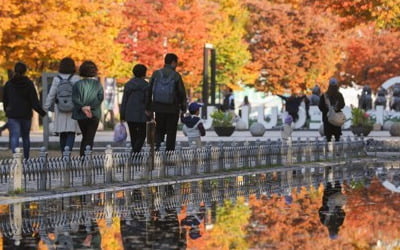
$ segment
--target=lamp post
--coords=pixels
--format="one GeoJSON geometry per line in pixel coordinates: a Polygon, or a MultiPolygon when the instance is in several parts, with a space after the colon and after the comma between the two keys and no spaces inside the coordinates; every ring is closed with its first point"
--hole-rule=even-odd
{"type": "Polygon", "coordinates": [[[203,78],[202,98],[203,100],[202,117],[207,117],[207,107],[209,104],[209,97],[211,97],[210,105],[215,105],[216,83],[216,52],[214,46],[211,44],[207,43],[204,45],[203,78]],[[210,76],[209,75],[210,72],[210,76]],[[209,80],[210,77],[210,81],[209,80]]]}

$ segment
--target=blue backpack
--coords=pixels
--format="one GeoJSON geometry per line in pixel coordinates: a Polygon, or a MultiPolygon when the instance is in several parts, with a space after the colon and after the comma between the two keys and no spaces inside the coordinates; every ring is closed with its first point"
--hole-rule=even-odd
{"type": "Polygon", "coordinates": [[[165,76],[162,71],[162,70],[157,71],[159,72],[160,76],[156,77],[153,84],[153,102],[155,102],[165,104],[173,104],[175,100],[176,92],[175,94],[176,89],[175,78],[175,74],[173,71],[169,76],[165,76]]]}

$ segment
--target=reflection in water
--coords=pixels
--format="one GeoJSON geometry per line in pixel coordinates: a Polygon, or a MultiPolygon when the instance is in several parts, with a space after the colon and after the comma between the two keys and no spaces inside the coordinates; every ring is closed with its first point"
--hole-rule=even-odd
{"type": "MultiPolygon", "coordinates": [[[[274,170],[249,175],[228,177],[162,186],[143,187],[112,193],[103,193],[10,205],[0,212],[0,227],[4,249],[198,249],[233,248],[245,249],[249,248],[258,249],[272,248],[277,249],[312,248],[322,249],[333,248],[353,248],[354,244],[362,248],[369,248],[377,244],[378,240],[389,242],[399,236],[400,230],[397,226],[400,222],[399,213],[399,195],[385,189],[377,179],[371,179],[376,170],[363,166],[340,166],[327,168],[323,167],[274,170]],[[381,236],[383,226],[386,232],[385,237],[381,236]],[[358,231],[359,227],[369,232],[358,231]],[[373,230],[368,225],[374,225],[373,230]]],[[[389,176],[392,181],[397,178],[393,173],[397,169],[381,169],[377,176],[384,181],[382,176],[389,176]]]]}
{"type": "Polygon", "coordinates": [[[329,237],[332,239],[336,239],[338,236],[339,228],[343,223],[346,215],[343,209],[343,205],[345,204],[346,199],[344,195],[342,194],[342,190],[340,182],[336,181],[333,187],[331,182],[328,182],[323,192],[322,206],[319,210],[319,214],[320,220],[328,229],[329,233],[329,237]]]}

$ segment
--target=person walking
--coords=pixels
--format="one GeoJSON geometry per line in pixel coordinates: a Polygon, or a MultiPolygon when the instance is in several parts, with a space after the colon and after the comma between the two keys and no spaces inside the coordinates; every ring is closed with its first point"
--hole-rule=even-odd
{"type": "Polygon", "coordinates": [[[82,79],[74,84],[72,92],[72,99],[74,106],[72,114],[72,118],[78,121],[79,127],[82,133],[82,139],[80,147],[80,156],[84,156],[85,149],[88,144],[92,150],[96,132],[98,127],[101,116],[101,104],[104,98],[104,92],[101,84],[97,78],[98,70],[96,65],[91,61],[84,61],[79,69],[79,74],[82,79]]]}
{"type": "Polygon", "coordinates": [[[292,116],[293,120],[293,122],[297,122],[298,118],[299,118],[298,113],[301,102],[307,98],[305,95],[299,96],[294,95],[296,94],[292,94],[292,95],[288,97],[280,95],[276,95],[278,96],[285,101],[285,109],[288,113],[288,114],[292,116]]]}
{"type": "Polygon", "coordinates": [[[7,126],[10,132],[10,144],[12,152],[15,153],[16,148],[19,147],[19,138],[22,137],[23,144],[24,158],[29,159],[30,143],[30,132],[33,114],[32,109],[36,111],[42,117],[46,115],[46,113],[42,108],[39,102],[36,90],[33,83],[25,74],[27,70],[27,66],[21,62],[15,63],[14,71],[14,75],[6,84],[4,88],[3,106],[8,119],[7,126]]]}
{"type": "Polygon", "coordinates": [[[47,96],[45,104],[43,106],[43,110],[48,111],[54,104],[54,132],[59,135],[61,153],[64,151],[66,146],[72,151],[74,145],[76,133],[80,133],[80,129],[76,120],[72,119],[72,112],[73,108],[72,97],[72,89],[74,84],[80,79],[79,76],[75,75],[76,69],[75,63],[73,59],[66,57],[61,60],[58,71],[59,73],[53,80],[50,90],[47,96]],[[68,105],[68,108],[63,106],[68,105]]]}
{"type": "Polygon", "coordinates": [[[134,78],[130,79],[125,85],[122,100],[120,111],[120,121],[127,121],[130,135],[132,148],[132,152],[136,153],[140,152],[144,143],[146,136],[146,122],[149,118],[146,113],[145,109],[148,103],[148,98],[149,84],[145,80],[147,70],[146,66],[140,64],[136,64],[133,69],[134,78]]]}
{"type": "Polygon", "coordinates": [[[329,109],[326,99],[328,99],[330,103],[334,108],[336,112],[340,112],[344,108],[345,104],[343,96],[339,91],[339,87],[338,82],[336,78],[332,78],[329,80],[329,84],[327,92],[322,95],[320,99],[319,108],[322,113],[322,117],[324,130],[324,133],[328,142],[331,141],[332,136],[334,136],[336,141],[339,141],[342,134],[341,126],[336,126],[328,122],[328,118],[327,116],[329,109]]]}
{"type": "Polygon", "coordinates": [[[165,135],[167,136],[166,141],[166,150],[174,150],[175,146],[177,127],[180,112],[186,112],[186,91],[180,74],[176,70],[178,59],[177,55],[169,52],[164,58],[165,65],[162,69],[156,70],[153,74],[150,80],[149,97],[149,103],[147,109],[149,111],[155,112],[156,130],[156,149],[158,150],[165,135]]]}

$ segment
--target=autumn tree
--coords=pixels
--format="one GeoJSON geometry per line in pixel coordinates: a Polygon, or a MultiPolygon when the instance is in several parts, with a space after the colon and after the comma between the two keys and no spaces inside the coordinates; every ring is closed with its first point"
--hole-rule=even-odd
{"type": "Polygon", "coordinates": [[[314,4],[315,7],[324,11],[328,11],[340,16],[340,22],[343,28],[351,28],[363,24],[371,22],[375,23],[378,28],[400,28],[400,22],[399,18],[400,12],[400,5],[398,0],[377,0],[373,1],[367,0],[360,0],[356,1],[350,0],[328,0],[324,1],[312,0],[305,0],[305,4],[314,4]]]}
{"type": "Polygon", "coordinates": [[[79,1],[67,0],[63,1],[49,0],[16,1],[2,1],[2,7],[0,11],[0,21],[2,25],[0,35],[0,57],[2,66],[9,68],[17,61],[24,61],[29,67],[32,73],[37,76],[47,70],[54,70],[57,62],[65,56],[70,56],[78,61],[89,59],[94,61],[99,67],[102,74],[110,76],[118,75],[118,72],[111,72],[112,65],[120,62],[121,45],[114,41],[120,30],[122,24],[121,5],[120,1],[108,0],[91,1],[87,0],[79,1]]]}
{"type": "Polygon", "coordinates": [[[215,46],[217,55],[217,83],[226,85],[232,87],[239,82],[248,80],[249,75],[246,70],[245,66],[248,66],[251,61],[251,55],[248,49],[248,43],[244,40],[247,33],[245,28],[249,20],[249,14],[242,0],[229,0],[213,1],[215,4],[214,10],[215,14],[210,17],[209,28],[209,41],[215,46]]]}
{"type": "Polygon", "coordinates": [[[136,61],[144,64],[149,67],[150,72],[158,68],[163,66],[164,55],[169,52],[177,54],[179,58],[179,71],[182,73],[185,84],[189,87],[197,87],[201,79],[203,59],[202,54],[206,36],[206,23],[204,10],[198,1],[159,0],[155,1],[146,0],[142,1],[128,0],[125,4],[124,11],[124,15],[128,21],[126,26],[121,32],[118,41],[125,45],[123,52],[125,60],[130,61],[136,61]]]}
{"type": "Polygon", "coordinates": [[[338,73],[342,75],[342,81],[349,83],[353,81],[361,85],[370,85],[373,89],[377,89],[383,82],[390,78],[398,75],[400,71],[400,53],[398,49],[398,42],[400,39],[400,32],[393,32],[382,30],[377,30],[373,25],[363,25],[352,31],[349,36],[349,41],[345,49],[345,56],[343,59],[342,63],[339,64],[338,73]]]}

